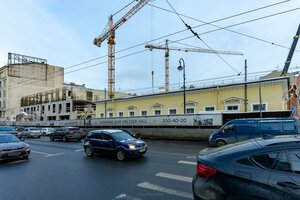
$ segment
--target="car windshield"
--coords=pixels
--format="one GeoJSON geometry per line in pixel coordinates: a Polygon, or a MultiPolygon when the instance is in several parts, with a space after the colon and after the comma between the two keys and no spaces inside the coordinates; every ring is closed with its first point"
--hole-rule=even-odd
{"type": "Polygon", "coordinates": [[[40,130],[37,128],[30,128],[30,130],[40,130]]]}
{"type": "Polygon", "coordinates": [[[12,127],[0,127],[0,131],[14,131],[14,128],[12,127]]]}
{"type": "Polygon", "coordinates": [[[128,140],[133,138],[127,133],[122,131],[121,131],[119,132],[115,132],[117,133],[112,134],[115,140],[117,141],[128,140]]]}
{"type": "Polygon", "coordinates": [[[0,135],[0,143],[4,143],[17,142],[19,141],[19,139],[13,135],[0,135]]]}

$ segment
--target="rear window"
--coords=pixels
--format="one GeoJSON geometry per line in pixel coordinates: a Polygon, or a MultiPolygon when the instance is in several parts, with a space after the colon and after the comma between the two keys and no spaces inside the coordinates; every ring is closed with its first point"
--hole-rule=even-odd
{"type": "Polygon", "coordinates": [[[260,127],[262,131],[280,131],[281,129],[281,123],[275,122],[262,122],[261,124],[260,122],[260,127]]]}
{"type": "Polygon", "coordinates": [[[263,167],[270,169],[273,167],[274,163],[275,162],[278,155],[278,153],[268,153],[264,154],[258,155],[252,157],[252,158],[255,162],[263,167]]]}

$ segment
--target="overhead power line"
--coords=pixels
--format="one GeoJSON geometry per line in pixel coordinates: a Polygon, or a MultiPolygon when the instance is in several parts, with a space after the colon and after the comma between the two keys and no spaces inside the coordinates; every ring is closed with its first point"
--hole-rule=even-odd
{"type": "MultiPolygon", "coordinates": [[[[285,14],[286,13],[295,11],[300,9],[300,7],[297,8],[288,10],[278,13],[276,13],[269,15],[257,18],[243,22],[241,22],[236,24],[228,25],[230,26],[220,28],[205,32],[198,34],[201,35],[202,35],[217,31],[227,28],[236,26],[252,22],[267,18],[272,17],[279,15],[285,14]]],[[[143,46],[144,48],[144,45],[155,41],[164,39],[182,32],[186,31],[188,29],[184,29],[184,30],[179,31],[163,36],[157,38],[153,40],[149,41],[134,45],[130,47],[117,51],[116,54],[119,53],[132,49],[137,48],[135,47],[143,46]]],[[[99,59],[107,57],[107,55],[106,55],[92,59],[64,68],[64,69],[68,69],[82,65],[99,59]]],[[[107,61],[106,61],[102,63],[99,63],[89,66],[81,68],[79,70],[75,70],[77,71],[89,68],[92,66],[96,66],[105,63],[107,63],[107,61]]],[[[191,38],[195,36],[190,36],[180,39],[176,40],[176,42],[182,41],[191,38]]],[[[32,80],[28,80],[30,81],[24,81],[25,84],[31,84],[32,82],[32,80]]],[[[192,28],[196,28],[201,26],[203,25],[199,25],[194,27],[192,28]]],[[[22,87],[21,85],[18,87],[22,87]]],[[[54,78],[54,73],[53,76],[54,78]]]]}
{"type": "Polygon", "coordinates": [[[213,51],[216,56],[217,56],[228,66],[239,75],[242,73],[240,72],[239,72],[231,65],[219,54],[211,48],[211,46],[206,43],[202,38],[200,38],[199,34],[193,30],[191,26],[187,24],[177,12],[174,8],[169,2],[168,0],[165,1],[170,5],[170,6],[176,14],[187,28],[187,29],[191,31],[192,34],[196,37],[203,43],[211,50],[213,51]]]}

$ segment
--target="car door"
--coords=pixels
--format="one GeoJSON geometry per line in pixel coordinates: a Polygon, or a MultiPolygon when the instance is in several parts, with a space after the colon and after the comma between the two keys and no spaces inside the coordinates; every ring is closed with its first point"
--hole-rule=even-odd
{"type": "Polygon", "coordinates": [[[274,169],[271,173],[269,181],[269,186],[270,184],[272,196],[274,200],[299,200],[300,198],[300,149],[297,150],[285,151],[281,153],[281,154],[274,169]]]}
{"type": "Polygon", "coordinates": [[[53,134],[54,138],[62,139],[61,138],[61,136],[62,128],[60,128],[56,130],[53,134]]]}
{"type": "Polygon", "coordinates": [[[95,132],[90,139],[90,143],[92,147],[95,151],[96,152],[103,152],[103,133],[99,132],[95,132]]]}
{"type": "Polygon", "coordinates": [[[111,135],[104,133],[103,132],[103,137],[102,146],[103,150],[107,152],[108,153],[113,153],[115,149],[115,142],[111,135]]]}
{"type": "Polygon", "coordinates": [[[228,143],[233,143],[237,142],[236,134],[237,130],[237,126],[234,124],[229,124],[225,126],[221,132],[221,138],[222,138],[228,143]]]}

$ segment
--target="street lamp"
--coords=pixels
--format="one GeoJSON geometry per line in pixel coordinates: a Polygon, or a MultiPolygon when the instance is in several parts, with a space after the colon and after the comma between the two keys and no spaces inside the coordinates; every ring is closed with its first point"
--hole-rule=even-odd
{"type": "Polygon", "coordinates": [[[185,82],[185,78],[186,80],[185,75],[185,63],[182,57],[181,59],[180,57],[179,61],[179,65],[177,69],[180,71],[184,70],[183,71],[183,102],[184,110],[184,114],[186,114],[186,100],[185,87],[186,89],[185,82]],[[182,61],[183,65],[181,63],[182,61]]]}

